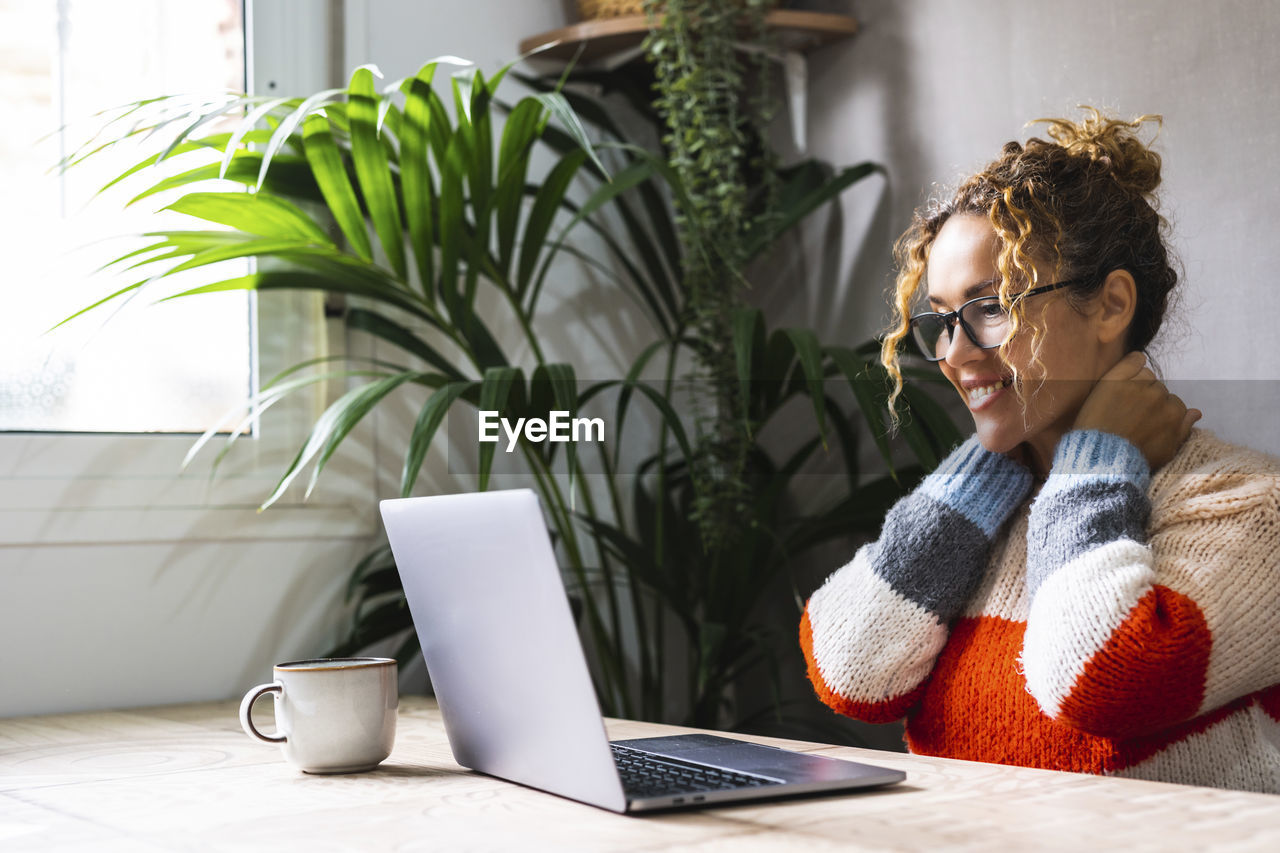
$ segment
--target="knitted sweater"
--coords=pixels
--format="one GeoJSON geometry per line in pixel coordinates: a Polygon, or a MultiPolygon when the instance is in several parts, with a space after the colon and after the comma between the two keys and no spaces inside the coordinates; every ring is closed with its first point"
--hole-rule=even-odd
{"type": "Polygon", "coordinates": [[[1152,477],[1140,450],[1121,437],[1097,431],[1071,431],[1059,442],[1048,479],[1034,496],[1029,470],[969,439],[887,514],[879,540],[864,546],[808,600],[799,630],[811,680],[822,701],[841,713],[874,723],[906,718],[906,745],[914,753],[1280,794],[1280,460],[1221,441],[1206,430],[1195,429],[1174,458],[1152,477]]]}

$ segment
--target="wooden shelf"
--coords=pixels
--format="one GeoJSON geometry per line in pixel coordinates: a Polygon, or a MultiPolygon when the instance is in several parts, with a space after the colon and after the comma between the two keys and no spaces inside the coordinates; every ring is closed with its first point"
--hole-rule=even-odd
{"type": "MultiPolygon", "coordinates": [[[[647,15],[636,15],[585,21],[523,39],[518,46],[521,55],[551,44],[536,56],[541,59],[571,60],[583,45],[580,61],[589,62],[617,54],[637,46],[648,32],[647,15]]],[[[857,30],[856,20],[846,15],[792,10],[775,10],[766,14],[766,27],[778,36],[780,49],[787,51],[808,51],[827,43],[852,36],[857,30]]]]}

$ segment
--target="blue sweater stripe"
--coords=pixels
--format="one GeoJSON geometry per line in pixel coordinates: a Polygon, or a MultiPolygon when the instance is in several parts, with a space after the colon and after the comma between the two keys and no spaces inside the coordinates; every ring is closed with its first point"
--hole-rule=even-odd
{"type": "Polygon", "coordinates": [[[1027,494],[1031,483],[1031,475],[1026,468],[1006,456],[986,450],[974,436],[962,444],[927,477],[920,487],[920,491],[937,501],[953,508],[980,528],[987,539],[994,539],[999,528],[1027,494]]]}
{"type": "Polygon", "coordinates": [[[1079,430],[1069,432],[1060,440],[1055,451],[1050,476],[1039,497],[1097,483],[1125,484],[1130,482],[1144,494],[1149,486],[1151,477],[1147,461],[1138,448],[1126,439],[1116,435],[1095,430],[1079,430]]]}

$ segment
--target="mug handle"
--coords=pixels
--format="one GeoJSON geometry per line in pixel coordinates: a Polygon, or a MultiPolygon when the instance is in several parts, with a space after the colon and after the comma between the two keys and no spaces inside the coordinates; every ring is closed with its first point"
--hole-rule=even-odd
{"type": "Polygon", "coordinates": [[[240,721],[244,731],[252,737],[267,743],[281,743],[286,741],[286,735],[266,735],[259,731],[252,720],[252,707],[256,700],[267,693],[281,694],[284,686],[276,681],[272,683],[260,685],[250,690],[243,699],[239,711],[240,721]]]}

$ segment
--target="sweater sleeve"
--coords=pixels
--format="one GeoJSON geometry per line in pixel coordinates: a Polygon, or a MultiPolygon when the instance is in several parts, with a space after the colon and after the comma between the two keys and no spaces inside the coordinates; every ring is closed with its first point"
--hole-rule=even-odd
{"type": "Polygon", "coordinates": [[[1059,442],[1048,480],[1032,506],[1028,527],[1027,587],[1032,599],[1020,662],[1031,694],[1049,717],[1093,735],[1123,739],[1154,734],[1280,682],[1280,526],[1274,474],[1250,482],[1214,474],[1188,493],[1170,525],[1148,537],[1150,472],[1139,449],[1121,437],[1097,431],[1072,431],[1059,442]]]}
{"type": "Polygon", "coordinates": [[[961,445],[910,494],[903,498],[887,513],[879,539],[860,548],[849,563],[834,572],[807,602],[799,631],[810,680],[822,701],[840,713],[870,722],[889,722],[901,718],[917,700],[949,633],[948,623],[959,612],[978,585],[998,529],[1024,499],[1032,483],[1029,470],[1003,455],[986,451],[974,436],[961,445]]]}

